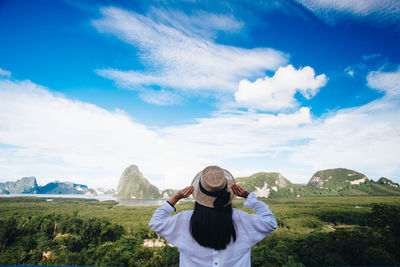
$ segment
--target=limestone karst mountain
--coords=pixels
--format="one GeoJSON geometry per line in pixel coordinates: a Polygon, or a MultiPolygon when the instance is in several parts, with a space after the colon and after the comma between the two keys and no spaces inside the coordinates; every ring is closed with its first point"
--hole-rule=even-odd
{"type": "Polygon", "coordinates": [[[377,182],[369,179],[363,174],[350,169],[340,168],[328,169],[316,172],[310,180],[307,186],[312,186],[320,189],[319,194],[322,195],[357,196],[373,196],[396,195],[400,195],[400,188],[395,186],[397,184],[386,178],[380,178],[377,182]]]}
{"type": "Polygon", "coordinates": [[[386,185],[389,185],[395,188],[399,188],[399,184],[394,182],[387,178],[383,177],[381,177],[378,181],[378,183],[386,185]]]}
{"type": "Polygon", "coordinates": [[[32,177],[25,177],[20,179],[15,182],[10,182],[0,183],[0,190],[4,193],[2,194],[7,194],[12,193],[10,194],[21,193],[30,193],[34,194],[38,192],[38,185],[35,177],[31,176],[32,177]]]}
{"type": "Polygon", "coordinates": [[[95,189],[94,190],[97,196],[102,195],[113,195],[117,192],[116,191],[115,189],[111,189],[105,190],[104,188],[100,187],[99,187],[95,189]]]}
{"type": "Polygon", "coordinates": [[[359,185],[363,183],[370,181],[364,174],[348,169],[342,168],[337,168],[333,169],[322,170],[315,173],[312,177],[308,183],[308,185],[315,186],[321,189],[340,189],[345,187],[348,185],[359,185]]]}
{"type": "Polygon", "coordinates": [[[112,195],[116,194],[116,190],[114,189],[109,189],[105,191],[104,194],[107,195],[112,195]]]}
{"type": "Polygon", "coordinates": [[[119,183],[117,189],[116,197],[130,198],[137,199],[156,199],[161,197],[159,191],[156,186],[153,185],[145,178],[136,165],[131,165],[125,169],[120,178],[119,183]]]}
{"type": "MultiPolygon", "coordinates": [[[[43,194],[86,194],[89,190],[89,189],[86,185],[71,183],[73,182],[63,182],[55,181],[57,182],[52,182],[47,184],[44,186],[39,187],[38,192],[38,193],[43,194]]],[[[93,192],[89,193],[93,195],[93,192]]]]}
{"type": "Polygon", "coordinates": [[[341,168],[337,168],[318,171],[313,175],[307,184],[294,184],[280,174],[275,172],[266,172],[257,173],[247,177],[236,178],[237,183],[250,191],[254,191],[258,197],[266,197],[270,198],[281,197],[301,197],[324,196],[379,196],[400,195],[400,189],[398,184],[386,178],[382,178],[376,182],[367,178],[364,174],[349,169],[341,168]]]}
{"type": "Polygon", "coordinates": [[[89,188],[85,185],[81,184],[77,184],[70,182],[58,182],[60,181],[51,182],[43,186],[38,186],[36,178],[32,176],[33,177],[25,177],[20,179],[15,182],[10,182],[0,183],[0,194],[85,194],[95,196],[96,194],[95,190],[89,188]]]}

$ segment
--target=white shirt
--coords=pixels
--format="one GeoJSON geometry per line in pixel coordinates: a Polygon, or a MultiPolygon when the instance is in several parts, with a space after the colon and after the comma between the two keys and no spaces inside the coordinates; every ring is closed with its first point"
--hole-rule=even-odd
{"type": "Polygon", "coordinates": [[[233,209],[232,217],[235,223],[236,229],[236,241],[228,244],[226,249],[222,250],[216,250],[199,245],[193,238],[190,232],[190,219],[194,210],[181,212],[173,216],[168,216],[175,210],[170,204],[166,203],[155,211],[149,225],[152,229],[180,250],[180,266],[184,267],[199,266],[208,266],[219,267],[223,266],[236,267],[251,266],[251,261],[250,259],[252,246],[263,239],[270,233],[277,228],[276,219],[266,203],[257,200],[254,193],[250,193],[243,205],[254,209],[257,214],[250,214],[239,210],[233,209]]]}

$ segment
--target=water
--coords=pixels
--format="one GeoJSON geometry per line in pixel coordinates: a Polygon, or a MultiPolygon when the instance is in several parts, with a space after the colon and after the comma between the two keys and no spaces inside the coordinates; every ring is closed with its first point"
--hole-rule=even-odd
{"type": "Polygon", "coordinates": [[[139,199],[117,198],[111,195],[107,195],[89,196],[82,194],[25,194],[10,194],[8,195],[0,195],[0,197],[35,197],[46,198],[47,201],[51,201],[55,198],[66,198],[89,199],[96,199],[100,201],[113,200],[117,201],[122,206],[142,206],[161,205],[165,203],[166,199],[139,199]]]}
{"type": "Polygon", "coordinates": [[[118,201],[120,206],[145,206],[158,205],[162,205],[167,201],[164,199],[133,199],[123,198],[119,198],[115,201],[118,201]]]}

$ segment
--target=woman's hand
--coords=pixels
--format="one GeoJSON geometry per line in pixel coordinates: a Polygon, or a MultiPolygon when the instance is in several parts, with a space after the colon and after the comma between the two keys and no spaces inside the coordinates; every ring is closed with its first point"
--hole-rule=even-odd
{"type": "Polygon", "coordinates": [[[180,199],[187,198],[191,195],[194,189],[194,187],[193,186],[189,186],[177,192],[169,201],[170,204],[175,205],[180,199]]]}
{"type": "Polygon", "coordinates": [[[247,197],[249,194],[249,192],[238,185],[237,184],[233,184],[231,188],[235,195],[239,196],[240,197],[247,198],[247,197]]]}

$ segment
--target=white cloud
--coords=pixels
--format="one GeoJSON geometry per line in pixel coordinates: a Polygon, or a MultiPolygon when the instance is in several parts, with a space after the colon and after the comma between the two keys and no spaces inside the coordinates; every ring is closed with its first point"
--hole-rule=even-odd
{"type": "Polygon", "coordinates": [[[350,77],[354,77],[355,71],[354,73],[354,69],[350,66],[346,67],[344,70],[350,77]]]}
{"type": "Polygon", "coordinates": [[[14,180],[23,176],[36,175],[42,184],[52,180],[71,180],[93,186],[116,187],[120,175],[125,167],[133,163],[138,165],[145,176],[160,188],[172,187],[177,188],[189,184],[196,173],[207,165],[212,164],[227,166],[234,175],[248,175],[256,171],[278,170],[294,182],[306,182],[317,169],[340,167],[351,168],[364,173],[371,178],[385,176],[399,181],[400,165],[398,154],[400,150],[400,114],[398,85],[400,74],[398,70],[394,72],[373,72],[368,77],[368,85],[386,93],[384,97],[363,106],[340,110],[318,119],[312,118],[309,108],[303,107],[293,113],[276,115],[253,112],[218,112],[207,118],[199,118],[190,124],[160,128],[151,128],[136,122],[122,111],[108,111],[91,104],[73,100],[51,93],[48,89],[27,81],[0,79],[0,157],[1,181],[14,180]]]}
{"type": "Polygon", "coordinates": [[[1,67],[0,69],[0,77],[3,76],[7,77],[11,76],[11,72],[3,69],[1,67]]]}
{"type": "Polygon", "coordinates": [[[139,96],[142,100],[148,103],[164,106],[165,105],[169,105],[178,104],[182,102],[182,97],[177,94],[170,91],[168,91],[161,89],[163,90],[146,90],[140,93],[139,96]]]}
{"type": "Polygon", "coordinates": [[[235,94],[235,98],[239,105],[251,108],[262,110],[274,111],[297,107],[297,102],[294,96],[296,92],[300,92],[305,98],[310,99],[326,84],[327,78],[325,74],[315,76],[314,69],[308,66],[297,70],[291,65],[284,67],[280,67],[272,77],[267,76],[261,79],[257,79],[255,82],[251,82],[246,79],[240,82],[238,91],[235,94]]]}
{"type": "Polygon", "coordinates": [[[125,71],[113,69],[104,69],[95,71],[101,76],[114,80],[118,85],[140,91],[149,86],[157,85],[163,88],[171,88],[189,91],[207,90],[231,92],[235,90],[239,81],[244,78],[264,74],[266,70],[274,70],[283,64],[287,63],[287,55],[275,50],[267,48],[261,48],[247,49],[218,44],[205,34],[206,29],[211,28],[211,33],[215,30],[237,30],[241,24],[229,16],[202,13],[197,16],[187,16],[180,13],[176,16],[172,16],[164,10],[154,10],[145,16],[140,14],[113,7],[101,8],[103,17],[92,22],[99,32],[112,34],[124,41],[140,49],[139,56],[147,71],[135,70],[125,71]]]}
{"type": "Polygon", "coordinates": [[[390,72],[374,71],[369,73],[367,77],[368,85],[372,88],[376,89],[376,90],[385,92],[386,93],[386,97],[398,97],[400,93],[400,67],[394,72],[390,72]]]}
{"type": "Polygon", "coordinates": [[[360,0],[356,1],[340,0],[295,0],[302,4],[311,11],[318,17],[329,24],[337,24],[349,19],[363,20],[370,19],[374,21],[379,25],[386,26],[393,26],[399,30],[400,12],[400,1],[396,0],[382,0],[378,1],[374,0],[360,0]]]}
{"type": "Polygon", "coordinates": [[[149,15],[154,19],[166,25],[170,25],[174,28],[184,33],[189,36],[195,34],[207,38],[215,38],[220,30],[221,31],[231,33],[235,33],[240,31],[243,27],[243,23],[237,20],[231,15],[225,15],[209,13],[204,11],[199,11],[190,16],[182,12],[174,10],[168,10],[158,9],[152,8],[149,15]]]}

